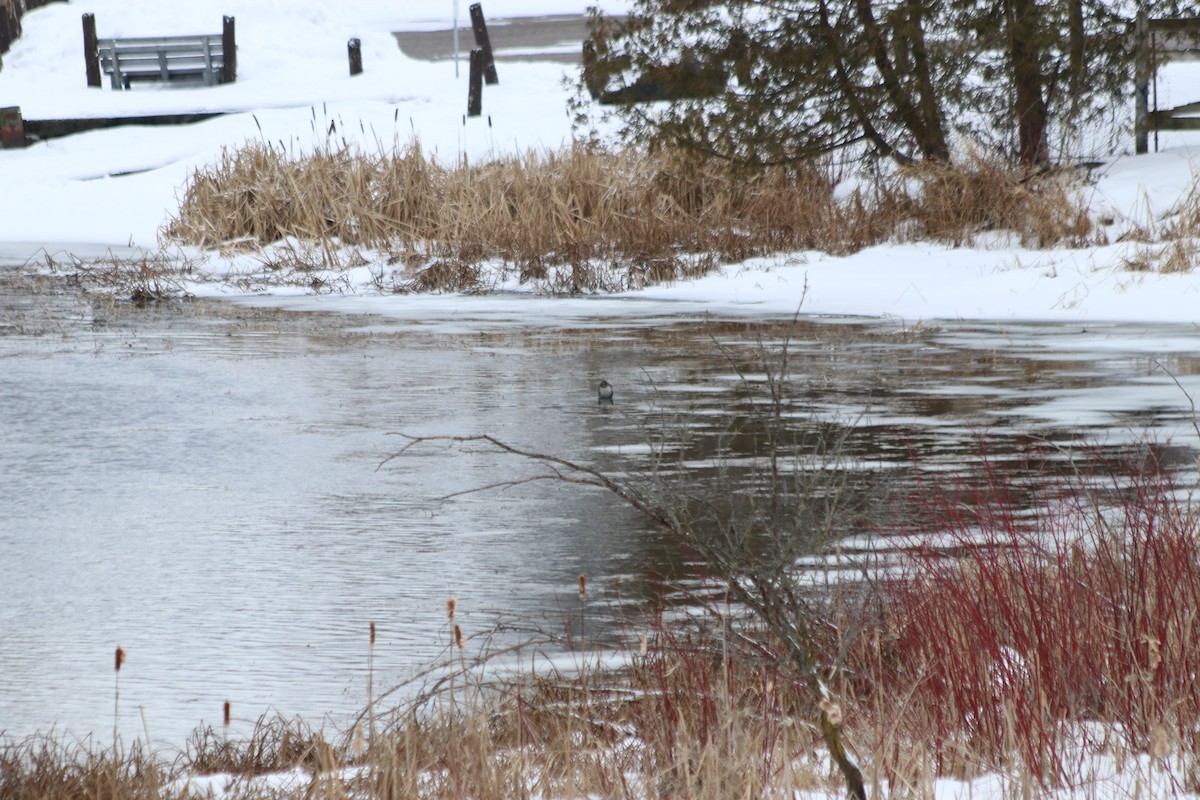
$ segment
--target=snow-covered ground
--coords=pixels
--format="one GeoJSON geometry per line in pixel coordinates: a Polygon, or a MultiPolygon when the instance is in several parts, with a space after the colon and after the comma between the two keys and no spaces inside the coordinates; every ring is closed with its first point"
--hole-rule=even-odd
{"type": "MultiPolygon", "coordinates": [[[[173,4],[95,0],[88,3],[54,3],[25,16],[25,34],[5,57],[0,76],[0,105],[18,105],[27,119],[219,111],[242,112],[183,127],[125,127],[60,138],[0,153],[0,254],[22,260],[44,247],[51,252],[79,250],[91,244],[156,248],[159,229],[178,206],[177,198],[191,171],[247,140],[265,139],[301,148],[319,143],[330,126],[367,149],[415,137],[442,157],[482,159],[493,153],[560,146],[572,137],[564,78],[576,69],[559,64],[504,62],[499,85],[484,90],[484,118],[465,120],[466,68],[457,79],[453,62],[419,62],[402,54],[391,31],[448,28],[455,2],[400,3],[371,0],[338,6],[317,0],[228,0],[222,3],[173,4]],[[94,12],[101,37],[219,31],[223,13],[237,17],[238,81],[207,89],[141,88],[126,92],[85,87],[80,14],[94,12]],[[346,42],[352,35],[362,40],[364,75],[348,76],[346,42]]],[[[732,266],[700,280],[646,289],[635,294],[646,300],[691,302],[720,312],[787,313],[802,305],[810,313],[892,315],[907,321],[964,318],[1063,320],[1193,321],[1200,282],[1194,275],[1126,271],[1125,262],[1145,256],[1145,245],[1124,243],[1081,249],[1026,250],[1003,244],[971,248],[913,245],[876,247],[844,258],[806,252],[732,266]]],[[[1194,182],[1200,137],[1173,136],[1163,152],[1141,157],[1117,155],[1095,171],[1091,202],[1097,219],[1111,218],[1110,241],[1131,225],[1150,226],[1169,217],[1194,182]]],[[[441,314],[446,298],[381,297],[367,285],[359,296],[338,298],[338,307],[404,315],[441,314]]],[[[570,0],[492,0],[483,6],[488,18],[583,12],[586,3],[570,0]]],[[[1173,101],[1188,100],[1186,82],[1175,80],[1173,101]]],[[[504,301],[457,298],[457,303],[495,307],[504,301]]],[[[191,286],[199,293],[227,293],[227,286],[191,286]]],[[[622,12],[624,0],[605,0],[605,12],[622,12]]],[[[459,3],[459,21],[466,25],[466,3],[459,3]]]]}

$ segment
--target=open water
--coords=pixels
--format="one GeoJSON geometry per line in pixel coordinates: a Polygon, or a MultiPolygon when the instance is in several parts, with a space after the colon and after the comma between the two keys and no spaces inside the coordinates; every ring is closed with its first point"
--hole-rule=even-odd
{"type": "MultiPolygon", "coordinates": [[[[663,449],[700,481],[714,478],[717,463],[754,465],[754,442],[743,433],[762,401],[764,378],[786,340],[789,352],[786,417],[798,434],[852,432],[847,446],[861,462],[853,491],[885,501],[911,484],[914,469],[950,473],[978,460],[981,443],[1018,478],[1035,450],[1054,464],[1123,456],[1149,433],[1184,481],[1193,480],[1195,433],[1188,395],[1200,390],[1200,348],[1191,327],[946,323],[906,330],[889,320],[706,318],[660,306],[568,324],[531,324],[544,300],[511,300],[517,310],[506,324],[443,326],[365,316],[284,311],[246,302],[182,301],[141,306],[88,295],[63,277],[31,278],[11,263],[0,271],[0,731],[18,739],[38,731],[110,739],[118,688],[120,733],[177,748],[200,723],[219,724],[223,701],[230,700],[239,732],[268,710],[343,729],[365,703],[369,623],[377,624],[373,679],[377,691],[404,681],[445,654],[450,637],[444,602],[453,595],[472,652],[508,622],[552,633],[578,612],[577,576],[586,574],[594,608],[589,636],[609,641],[615,617],[656,597],[662,579],[688,576],[688,555],[606,493],[544,480],[472,491],[537,475],[535,464],[475,447],[428,443],[400,453],[410,436],[491,435],[518,446],[622,473],[648,468],[663,449]],[[617,387],[614,404],[597,403],[595,384],[605,377],[617,387]],[[117,683],[112,664],[117,645],[128,653],[117,683]]],[[[848,536],[873,530],[870,519],[850,522],[848,536]]]]}

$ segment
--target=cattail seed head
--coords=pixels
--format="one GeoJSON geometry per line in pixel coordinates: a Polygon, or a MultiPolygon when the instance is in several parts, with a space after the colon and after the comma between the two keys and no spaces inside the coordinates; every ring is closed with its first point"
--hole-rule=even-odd
{"type": "Polygon", "coordinates": [[[587,597],[586,582],[586,577],[584,574],[580,574],[578,580],[578,588],[579,598],[581,602],[586,602],[587,597]]]}
{"type": "Polygon", "coordinates": [[[369,626],[370,638],[370,645],[373,649],[376,639],[376,625],[374,621],[371,621],[369,626]]]}
{"type": "Polygon", "coordinates": [[[115,670],[118,674],[125,660],[126,656],[124,649],[118,646],[115,651],[115,670]]]}
{"type": "Polygon", "coordinates": [[[223,724],[225,727],[229,727],[231,723],[231,700],[225,699],[223,706],[223,724]]]}
{"type": "Polygon", "coordinates": [[[458,624],[454,624],[454,631],[455,643],[460,650],[465,650],[466,644],[465,638],[458,624]]]}
{"type": "Polygon", "coordinates": [[[447,616],[450,622],[454,622],[457,605],[457,601],[456,598],[452,597],[446,601],[446,610],[447,616]]]}
{"type": "Polygon", "coordinates": [[[1161,725],[1156,725],[1151,732],[1148,750],[1148,754],[1154,759],[1160,761],[1165,759],[1171,755],[1172,750],[1170,734],[1166,728],[1161,725]]]}

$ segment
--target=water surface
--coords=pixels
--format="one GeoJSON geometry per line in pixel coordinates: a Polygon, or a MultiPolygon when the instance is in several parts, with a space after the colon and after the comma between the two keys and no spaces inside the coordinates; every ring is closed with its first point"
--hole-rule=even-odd
{"type": "MultiPolygon", "coordinates": [[[[367,626],[378,624],[374,686],[393,686],[446,652],[445,599],[457,596],[461,623],[476,650],[500,619],[553,630],[577,613],[576,576],[586,573],[594,597],[631,609],[655,595],[660,578],[686,574],[688,554],[605,493],[543,481],[487,491],[469,490],[535,475],[536,465],[475,448],[430,443],[393,458],[411,436],[490,434],[516,445],[621,472],[646,468],[656,445],[698,481],[717,475],[717,462],[756,464],[750,423],[764,399],[760,388],[784,341],[791,352],[784,412],[801,448],[813,435],[852,429],[849,446],[862,463],[853,491],[884,501],[910,484],[914,468],[953,471],[978,460],[981,440],[1018,475],[1033,448],[1065,462],[1087,457],[1076,444],[1096,442],[1091,454],[1119,455],[1150,430],[1175,444],[1160,449],[1172,463],[1190,468],[1195,433],[1186,394],[1200,389],[1194,331],[1177,327],[942,324],[911,330],[880,320],[707,319],[649,305],[621,317],[583,316],[576,323],[536,324],[540,300],[515,300],[511,320],[471,328],[469,312],[452,327],[375,317],[282,311],[248,303],[185,301],[144,306],[87,296],[63,278],[22,279],[12,267],[0,271],[0,592],[0,728],[17,737],[51,729],[104,739],[112,736],[117,645],[129,653],[119,684],[121,733],[179,747],[197,723],[217,721],[228,698],[240,731],[268,709],[342,727],[366,702],[367,626]],[[598,404],[594,385],[604,376],[618,387],[614,405],[598,404]]],[[[593,636],[606,636],[603,612],[595,611],[593,636]]]]}

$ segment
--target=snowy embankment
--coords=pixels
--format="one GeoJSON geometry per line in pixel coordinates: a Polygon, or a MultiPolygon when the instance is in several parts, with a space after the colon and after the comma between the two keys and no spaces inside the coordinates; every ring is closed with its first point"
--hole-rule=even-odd
{"type": "MultiPolygon", "coordinates": [[[[161,227],[178,208],[180,192],[193,171],[248,140],[265,140],[299,151],[323,144],[330,135],[368,151],[417,138],[425,149],[448,161],[564,145],[572,136],[567,84],[577,68],[553,63],[502,62],[500,84],[484,91],[484,117],[465,121],[466,69],[457,78],[453,62],[411,60],[400,51],[392,31],[449,28],[453,2],[401,5],[377,0],[336,9],[315,0],[186,5],[98,0],[87,5],[53,3],[25,17],[25,34],[6,57],[0,75],[0,105],[18,105],[27,119],[220,111],[233,113],[182,127],[121,127],[37,143],[23,151],[0,151],[0,254],[12,260],[103,245],[157,249],[161,227]],[[81,12],[94,12],[101,37],[218,31],[223,13],[237,17],[238,82],[209,89],[89,89],[85,86],[80,27],[81,12]],[[346,40],[361,38],[365,73],[348,76],[346,40]]],[[[1121,240],[1130,229],[1155,233],[1190,197],[1198,155],[1178,136],[1169,150],[1143,157],[1115,156],[1092,172],[1087,190],[1091,215],[1109,244],[1030,251],[999,240],[967,248],[914,244],[875,247],[843,258],[812,251],[728,266],[702,279],[640,290],[632,295],[654,301],[681,301],[721,313],[786,314],[802,306],[810,314],[894,315],[905,321],[964,318],[1061,320],[1193,321],[1198,281],[1190,272],[1159,274],[1155,246],[1121,240]],[[1130,263],[1149,263],[1149,269],[1129,271],[1130,263]]],[[[367,269],[341,276],[337,301],[314,297],[311,302],[376,313],[419,314],[442,307],[444,299],[380,296],[367,269]]],[[[491,19],[550,13],[582,13],[585,4],[566,0],[497,0],[484,6],[491,19]]],[[[194,294],[234,294],[228,283],[198,281],[185,287],[194,294]]],[[[246,263],[209,256],[207,271],[240,270],[246,263]]],[[[500,299],[459,298],[458,304],[494,308],[500,299]]],[[[593,310],[620,313],[620,304],[602,303],[593,310]]],[[[620,12],[624,2],[602,3],[606,11],[620,12]]]]}

